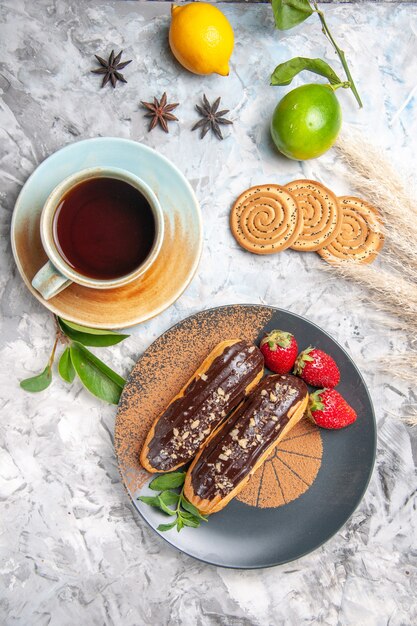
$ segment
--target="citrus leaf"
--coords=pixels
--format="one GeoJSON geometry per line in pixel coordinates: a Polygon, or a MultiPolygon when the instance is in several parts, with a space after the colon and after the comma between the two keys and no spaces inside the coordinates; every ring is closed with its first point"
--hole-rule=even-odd
{"type": "Polygon", "coordinates": [[[271,85],[276,86],[280,86],[289,85],[295,76],[302,71],[305,70],[321,75],[328,79],[331,84],[338,84],[342,82],[341,80],[327,62],[319,58],[294,57],[294,58],[278,65],[271,76],[271,85]]]}
{"type": "Polygon", "coordinates": [[[52,373],[51,368],[48,364],[45,369],[39,374],[33,377],[28,378],[21,381],[20,385],[25,391],[32,392],[38,392],[42,391],[47,388],[50,384],[52,379],[52,373]]]}
{"type": "Polygon", "coordinates": [[[287,30],[305,21],[313,12],[313,10],[308,0],[271,0],[275,23],[276,28],[280,30],[287,30]]]}
{"type": "Polygon", "coordinates": [[[58,371],[61,377],[65,382],[72,383],[75,377],[75,370],[72,364],[70,353],[70,349],[67,347],[62,354],[59,361],[58,367],[58,371]]]}
{"type": "Polygon", "coordinates": [[[177,520],[174,521],[174,522],[167,524],[160,524],[156,529],[162,532],[165,532],[173,528],[177,525],[177,520]]]}
{"type": "Polygon", "coordinates": [[[61,329],[67,337],[82,344],[87,346],[106,347],[114,345],[122,341],[130,335],[117,333],[109,330],[104,330],[89,328],[58,318],[61,329]]]}
{"type": "Polygon", "coordinates": [[[71,360],[75,370],[81,381],[88,391],[97,397],[112,404],[117,404],[126,381],[78,342],[74,342],[70,348],[71,360]]]}
{"type": "Polygon", "coordinates": [[[164,474],[159,476],[152,480],[148,487],[153,490],[158,491],[162,491],[179,487],[184,483],[186,472],[171,472],[173,473],[164,474]]]}
{"type": "Polygon", "coordinates": [[[182,507],[196,518],[203,521],[208,521],[206,517],[201,514],[196,507],[189,502],[184,498],[182,498],[181,503],[182,507]]]}

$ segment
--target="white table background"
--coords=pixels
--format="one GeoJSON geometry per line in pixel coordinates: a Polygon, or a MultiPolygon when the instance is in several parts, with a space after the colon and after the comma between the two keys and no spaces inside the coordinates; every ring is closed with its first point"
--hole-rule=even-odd
{"type": "MultiPolygon", "coordinates": [[[[273,108],[285,90],[269,87],[269,75],[277,63],[295,55],[322,56],[339,66],[313,17],[295,31],[275,32],[269,5],[223,5],[237,36],[230,77],[198,77],[185,72],[173,61],[166,40],[169,17],[169,3],[105,2],[72,3],[62,0],[2,0],[0,7],[0,171],[1,235],[0,288],[1,292],[0,403],[0,622],[9,625],[181,625],[379,625],[401,626],[417,623],[415,478],[412,448],[413,431],[399,419],[405,403],[416,399],[412,388],[377,372],[373,358],[407,348],[407,337],[393,325],[381,326],[372,308],[358,304],[359,288],[326,274],[319,256],[287,252],[263,259],[240,250],[230,233],[227,218],[232,200],[248,185],[267,182],[283,183],[300,176],[321,179],[340,193],[352,191],[333,171],[335,153],[308,163],[291,162],[277,155],[269,138],[268,124],[273,108]],[[102,357],[125,376],[144,349],[172,324],[202,308],[230,303],[265,303],[289,309],[323,326],[346,348],[362,370],[374,400],[379,430],[377,464],[365,498],[347,525],[321,549],[293,563],[263,571],[230,571],[205,565],[175,551],[159,539],[136,514],[119,479],[113,445],[115,408],[99,403],[76,383],[69,388],[56,375],[49,390],[36,396],[19,390],[18,380],[44,368],[53,339],[54,327],[50,314],[27,292],[13,262],[8,233],[14,202],[26,178],[42,160],[57,149],[79,139],[108,135],[125,137],[146,143],[172,160],[190,180],[201,203],[204,222],[204,249],[198,275],[179,301],[157,318],[132,330],[132,336],[118,347],[99,351],[102,357]],[[198,118],[193,108],[205,92],[210,100],[220,95],[234,122],[223,143],[208,135],[203,142],[189,129],[198,118]],[[139,103],[167,90],[170,101],[179,101],[180,124],[171,124],[169,136],[156,128],[150,135],[139,103]],[[99,90],[100,78],[88,72],[95,66],[93,54],[107,55],[112,48],[125,50],[124,59],[134,59],[124,72],[129,84],[99,90]]],[[[365,105],[361,112],[350,93],[339,93],[346,119],[377,140],[400,170],[415,169],[417,51],[417,6],[367,3],[325,6],[326,16],[346,52],[365,105]]]]}

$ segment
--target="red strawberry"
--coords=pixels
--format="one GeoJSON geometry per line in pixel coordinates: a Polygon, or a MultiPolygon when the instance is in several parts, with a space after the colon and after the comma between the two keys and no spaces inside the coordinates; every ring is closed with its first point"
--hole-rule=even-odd
{"type": "Polygon", "coordinates": [[[323,351],[312,347],[309,347],[300,353],[295,363],[294,374],[298,375],[307,383],[313,386],[318,387],[333,388],[340,382],[340,373],[337,365],[333,358],[323,351]]]}
{"type": "Polygon", "coordinates": [[[314,423],[321,427],[329,429],[338,429],[346,427],[356,421],[357,415],[355,411],[335,389],[322,389],[310,394],[309,402],[308,415],[314,423]]]}
{"type": "Polygon", "coordinates": [[[298,351],[298,345],[293,335],[289,332],[278,330],[273,330],[263,338],[260,345],[260,349],[264,356],[266,367],[278,374],[284,374],[290,372],[295,362],[298,351]]]}

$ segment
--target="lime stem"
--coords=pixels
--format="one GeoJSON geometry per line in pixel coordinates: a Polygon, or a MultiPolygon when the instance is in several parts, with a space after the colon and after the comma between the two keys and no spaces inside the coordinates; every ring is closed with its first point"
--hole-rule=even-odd
{"type": "Polygon", "coordinates": [[[340,83],[334,84],[330,84],[330,86],[334,91],[340,88],[342,88],[346,89],[351,88],[351,84],[350,81],[345,81],[340,83]]]}
{"type": "Polygon", "coordinates": [[[363,106],[361,99],[357,90],[348,66],[345,55],[344,51],[340,49],[340,48],[335,41],[329,29],[325,19],[324,14],[319,8],[317,2],[313,0],[313,5],[315,11],[318,15],[322,25],[322,30],[325,35],[329,40],[333,46],[341,62],[344,69],[346,75],[350,84],[350,87],[357,101],[360,108],[364,107],[363,106]]]}

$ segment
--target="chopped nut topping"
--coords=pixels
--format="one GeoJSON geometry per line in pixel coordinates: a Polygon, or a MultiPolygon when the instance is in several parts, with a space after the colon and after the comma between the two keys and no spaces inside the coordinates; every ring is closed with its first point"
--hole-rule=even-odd
{"type": "Polygon", "coordinates": [[[227,457],[230,457],[232,453],[232,450],[230,449],[226,449],[224,452],[227,457]]]}
{"type": "Polygon", "coordinates": [[[256,434],[256,438],[258,442],[262,442],[263,440],[261,435],[260,434],[256,434]]]}
{"type": "Polygon", "coordinates": [[[221,412],[221,416],[224,417],[226,416],[226,412],[224,410],[221,412]]]}
{"type": "Polygon", "coordinates": [[[216,419],[216,415],[214,413],[210,413],[209,416],[210,419],[212,420],[216,419]]]}
{"type": "Polygon", "coordinates": [[[200,377],[203,381],[207,381],[207,377],[208,378],[206,374],[202,373],[200,376],[200,377]]]}
{"type": "Polygon", "coordinates": [[[208,428],[204,430],[203,433],[207,435],[208,434],[210,434],[211,430],[212,429],[208,428]]]}
{"type": "Polygon", "coordinates": [[[191,432],[187,431],[182,435],[182,439],[184,440],[187,439],[190,433],[191,432]]]}
{"type": "Polygon", "coordinates": [[[266,396],[267,394],[267,392],[264,388],[261,392],[262,397],[263,396],[266,396]]]}
{"type": "Polygon", "coordinates": [[[233,429],[230,434],[232,439],[233,440],[237,440],[238,434],[238,429],[233,429]]]}
{"type": "Polygon", "coordinates": [[[177,437],[179,434],[179,432],[177,428],[174,428],[173,431],[174,436],[177,437]]]}
{"type": "Polygon", "coordinates": [[[220,396],[225,396],[225,392],[224,391],[220,386],[217,391],[217,394],[220,396]]]}
{"type": "Polygon", "coordinates": [[[200,420],[194,420],[191,424],[191,429],[194,429],[198,427],[200,423],[200,420]]]}
{"type": "Polygon", "coordinates": [[[226,461],[228,460],[228,456],[227,456],[224,454],[220,454],[219,457],[220,460],[226,461]]]}
{"type": "Polygon", "coordinates": [[[277,398],[277,396],[271,392],[269,398],[270,396],[270,399],[272,402],[276,402],[277,398]]]}
{"type": "Polygon", "coordinates": [[[245,449],[246,449],[248,441],[246,438],[241,438],[243,439],[239,439],[238,442],[239,446],[245,449]]]}
{"type": "Polygon", "coordinates": [[[254,427],[256,423],[254,418],[252,418],[254,417],[250,418],[249,425],[253,427],[253,425],[254,427]]]}
{"type": "Polygon", "coordinates": [[[219,472],[220,474],[221,470],[221,463],[219,462],[217,463],[216,463],[215,467],[217,472],[219,472]]]}
{"type": "Polygon", "coordinates": [[[276,429],[277,430],[279,430],[281,428],[281,424],[277,424],[276,429]]]}
{"type": "Polygon", "coordinates": [[[255,346],[251,346],[248,351],[248,353],[251,353],[255,350],[255,346]]]}

